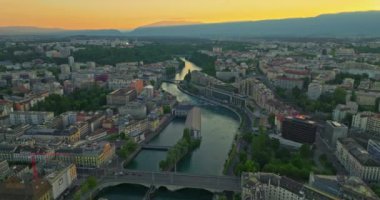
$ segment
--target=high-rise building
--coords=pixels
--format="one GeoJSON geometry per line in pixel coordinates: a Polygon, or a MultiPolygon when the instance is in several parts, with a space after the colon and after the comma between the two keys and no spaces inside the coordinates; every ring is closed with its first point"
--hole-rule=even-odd
{"type": "Polygon", "coordinates": [[[68,57],[68,63],[70,67],[74,67],[75,61],[73,56],[69,56],[71,57],[68,57]]]}
{"type": "Polygon", "coordinates": [[[61,74],[69,74],[71,72],[70,67],[70,66],[66,64],[61,64],[63,65],[60,65],[61,74]]]}
{"type": "Polygon", "coordinates": [[[336,156],[340,163],[341,163],[351,176],[356,176],[367,182],[376,182],[380,181],[380,164],[374,159],[370,155],[368,151],[367,151],[359,144],[352,138],[341,138],[337,140],[336,156]]]}
{"type": "Polygon", "coordinates": [[[371,116],[373,117],[368,118],[367,127],[368,132],[372,133],[373,134],[380,135],[380,114],[376,114],[376,115],[371,116]]]}
{"type": "Polygon", "coordinates": [[[370,157],[378,162],[380,162],[380,142],[378,141],[377,141],[370,139],[368,142],[367,148],[368,154],[369,152],[370,157]]]}
{"type": "Polygon", "coordinates": [[[367,129],[368,119],[372,117],[375,114],[372,112],[361,112],[354,115],[353,114],[352,121],[352,125],[351,123],[352,128],[357,128],[366,131],[367,129]]]}
{"type": "Polygon", "coordinates": [[[311,144],[315,142],[315,138],[317,129],[317,125],[314,121],[297,118],[291,117],[286,117],[282,123],[281,132],[282,130],[282,136],[286,139],[301,143],[307,143],[311,144]]]}
{"type": "Polygon", "coordinates": [[[308,90],[307,94],[309,99],[316,100],[319,98],[322,93],[322,85],[318,82],[313,82],[308,85],[308,90]]]}
{"type": "Polygon", "coordinates": [[[327,143],[330,147],[335,149],[337,140],[339,138],[343,138],[347,137],[348,128],[346,125],[333,121],[328,120],[326,123],[324,130],[321,132],[321,136],[327,143]]]}

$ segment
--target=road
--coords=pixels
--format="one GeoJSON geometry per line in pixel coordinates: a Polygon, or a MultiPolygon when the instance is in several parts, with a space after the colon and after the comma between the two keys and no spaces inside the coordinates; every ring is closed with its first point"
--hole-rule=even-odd
{"type": "Polygon", "coordinates": [[[159,186],[169,186],[183,188],[187,188],[208,189],[214,191],[241,191],[240,181],[240,177],[224,176],[218,176],[198,175],[178,173],[168,172],[154,172],[136,171],[132,171],[124,170],[124,171],[113,173],[115,174],[107,173],[102,179],[102,183],[107,185],[111,185],[123,183],[142,184],[148,186],[152,185],[159,186]]]}

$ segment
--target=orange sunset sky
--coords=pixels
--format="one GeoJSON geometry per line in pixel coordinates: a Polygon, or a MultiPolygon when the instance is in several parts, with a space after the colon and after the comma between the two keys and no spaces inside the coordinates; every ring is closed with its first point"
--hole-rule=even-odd
{"type": "Polygon", "coordinates": [[[185,21],[209,23],[214,22],[256,20],[315,16],[320,14],[329,13],[376,10],[380,10],[380,0],[261,0],[169,0],[0,0],[0,26],[26,26],[53,27],[69,29],[101,29],[105,28],[126,29],[131,29],[143,25],[154,23],[160,21],[185,21]]]}

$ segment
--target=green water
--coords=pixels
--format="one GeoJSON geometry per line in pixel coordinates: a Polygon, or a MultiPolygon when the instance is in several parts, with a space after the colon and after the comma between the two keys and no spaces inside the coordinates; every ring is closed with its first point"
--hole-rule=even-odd
{"type": "MultiPolygon", "coordinates": [[[[177,166],[177,171],[186,173],[210,175],[221,175],[224,163],[239,125],[238,117],[232,112],[224,108],[215,106],[200,106],[202,114],[202,126],[201,130],[202,136],[202,141],[200,147],[191,154],[184,158],[177,166]]],[[[165,158],[167,152],[161,151],[142,150],[139,154],[127,167],[128,169],[159,171],[158,163],[165,158]]],[[[211,200],[213,195],[209,192],[202,190],[188,189],[172,192],[161,187],[154,199],[161,200],[204,200],[211,200]]],[[[175,119],[163,130],[161,134],[152,140],[150,144],[169,146],[174,145],[182,136],[185,123],[185,119],[175,119]]],[[[109,188],[103,192],[100,196],[111,200],[132,199],[142,199],[147,188],[134,185],[125,185],[109,188]]],[[[161,88],[170,93],[177,96],[177,100],[181,102],[186,101],[194,104],[198,104],[197,99],[190,96],[179,91],[176,85],[167,83],[163,83],[161,88]]],[[[187,61],[182,73],[176,75],[177,80],[182,79],[188,70],[199,69],[187,61]]]]}

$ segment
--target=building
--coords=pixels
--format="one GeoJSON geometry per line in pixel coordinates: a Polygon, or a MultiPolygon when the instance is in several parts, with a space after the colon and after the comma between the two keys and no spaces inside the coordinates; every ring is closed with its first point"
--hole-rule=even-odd
{"type": "Polygon", "coordinates": [[[135,135],[144,133],[148,130],[149,124],[147,119],[143,119],[145,120],[133,121],[130,122],[125,126],[124,131],[125,136],[132,136],[133,133],[135,135]]]}
{"type": "Polygon", "coordinates": [[[366,183],[363,182],[360,178],[352,176],[346,176],[340,175],[336,176],[322,175],[314,175],[312,172],[309,177],[309,186],[318,190],[322,192],[330,195],[336,199],[340,199],[361,200],[365,199],[372,200],[380,200],[377,196],[366,183]]]}
{"type": "Polygon", "coordinates": [[[64,148],[56,150],[56,157],[57,159],[66,163],[72,163],[76,164],[76,166],[80,167],[93,168],[97,168],[102,166],[106,164],[110,160],[114,157],[115,153],[115,146],[108,142],[102,142],[98,143],[87,144],[83,146],[71,148],[64,148]]]}
{"type": "Polygon", "coordinates": [[[70,74],[71,70],[70,69],[70,65],[66,64],[62,64],[61,66],[60,64],[60,68],[61,74],[70,74]]]}
{"type": "Polygon", "coordinates": [[[9,176],[11,172],[9,166],[8,161],[6,160],[0,160],[0,182],[5,179],[9,176]]]}
{"type": "Polygon", "coordinates": [[[379,135],[380,133],[380,114],[376,114],[374,115],[369,118],[368,117],[367,126],[367,131],[371,133],[372,134],[374,134],[379,135]]]}
{"type": "Polygon", "coordinates": [[[307,199],[330,200],[336,200],[340,199],[334,196],[318,190],[309,186],[310,185],[303,184],[289,178],[270,173],[263,173],[243,173],[241,178],[242,180],[242,200],[268,200],[266,199],[275,200],[302,200],[307,199]]]}
{"type": "Polygon", "coordinates": [[[309,99],[314,100],[316,100],[321,96],[323,87],[321,86],[323,85],[318,82],[313,82],[309,84],[308,87],[307,95],[309,99]]]}
{"type": "Polygon", "coordinates": [[[331,148],[335,149],[336,145],[337,139],[342,138],[346,138],[348,133],[348,128],[346,125],[333,121],[328,120],[325,125],[324,129],[321,133],[321,137],[325,140],[330,147],[331,148]]]}
{"type": "Polygon", "coordinates": [[[153,132],[157,130],[160,124],[160,122],[158,114],[155,112],[151,112],[148,116],[148,129],[153,132]]]}
{"type": "Polygon", "coordinates": [[[348,106],[342,104],[338,104],[333,111],[332,115],[332,119],[335,121],[341,122],[341,121],[345,119],[347,115],[351,110],[348,106]]]}
{"type": "Polygon", "coordinates": [[[356,92],[356,101],[359,105],[366,106],[375,106],[376,104],[376,100],[380,97],[380,93],[376,92],[372,92],[364,91],[361,90],[356,92]]]}
{"type": "Polygon", "coordinates": [[[53,199],[57,199],[62,195],[65,190],[72,186],[74,182],[77,178],[77,172],[76,165],[74,164],[68,164],[68,166],[66,166],[60,169],[54,169],[54,171],[50,173],[45,177],[52,187],[52,195],[53,199]]]}
{"type": "Polygon", "coordinates": [[[0,99],[0,117],[8,116],[12,111],[13,113],[13,105],[12,103],[5,100],[0,99]]]}
{"type": "Polygon", "coordinates": [[[53,119],[54,117],[54,113],[52,112],[48,112],[30,111],[17,111],[10,113],[10,121],[11,125],[29,124],[32,125],[41,125],[48,121],[53,119]]]}
{"type": "Polygon", "coordinates": [[[75,127],[69,127],[69,128],[62,130],[56,129],[38,128],[34,128],[27,130],[22,138],[28,139],[33,139],[45,141],[57,139],[67,143],[71,143],[72,144],[79,141],[81,135],[79,129],[75,127]]]}
{"type": "Polygon", "coordinates": [[[143,91],[144,87],[144,83],[143,80],[139,79],[135,79],[137,80],[134,80],[131,82],[129,87],[134,89],[137,93],[138,94],[139,94],[143,91]]]}
{"type": "Polygon", "coordinates": [[[71,57],[68,57],[68,63],[70,67],[74,67],[75,61],[73,56],[69,56],[71,57]]]}
{"type": "Polygon", "coordinates": [[[277,77],[274,81],[274,85],[277,87],[290,90],[296,87],[300,89],[304,88],[303,87],[304,81],[303,79],[292,78],[284,77],[280,76],[282,77],[277,77]]]}
{"type": "Polygon", "coordinates": [[[377,160],[375,161],[380,162],[380,145],[379,141],[377,141],[370,139],[368,142],[367,148],[367,152],[368,152],[372,159],[377,160]]]}
{"type": "Polygon", "coordinates": [[[178,105],[172,110],[172,111],[174,115],[174,116],[179,117],[184,117],[184,119],[187,115],[187,114],[194,106],[190,104],[186,104],[182,103],[178,105]]]}
{"type": "Polygon", "coordinates": [[[291,117],[287,117],[283,120],[281,128],[282,136],[286,139],[301,143],[307,143],[311,144],[315,142],[315,138],[317,129],[317,124],[313,121],[297,118],[291,117]]]}
{"type": "Polygon", "coordinates": [[[0,196],[2,200],[49,200],[53,199],[52,194],[52,187],[49,182],[43,179],[37,179],[30,181],[24,181],[20,179],[15,177],[11,177],[2,183],[0,183],[0,196]]]}
{"type": "Polygon", "coordinates": [[[336,154],[337,158],[351,176],[356,176],[367,182],[378,182],[380,179],[380,165],[376,160],[372,159],[368,152],[353,139],[351,138],[342,138],[337,140],[336,154]]]}
{"type": "Polygon", "coordinates": [[[123,106],[118,108],[118,111],[120,115],[129,115],[134,119],[141,119],[139,120],[146,118],[147,114],[147,108],[145,104],[138,102],[130,102],[123,106]]]}
{"type": "Polygon", "coordinates": [[[189,112],[187,116],[185,124],[185,128],[189,129],[191,134],[192,138],[196,139],[200,139],[202,137],[201,134],[201,111],[199,107],[193,107],[189,112]]]}
{"type": "Polygon", "coordinates": [[[154,87],[152,85],[148,85],[144,87],[144,91],[146,95],[147,98],[153,98],[154,96],[154,87]]]}
{"type": "Polygon", "coordinates": [[[118,89],[114,91],[107,95],[107,104],[110,105],[117,106],[121,106],[125,105],[129,102],[135,100],[137,96],[137,93],[135,89],[125,88],[121,88],[123,89],[118,89]]]}
{"type": "Polygon", "coordinates": [[[375,115],[371,112],[361,112],[354,115],[353,114],[352,121],[352,125],[351,123],[352,128],[357,128],[362,130],[365,131],[367,130],[368,119],[375,115]]]}

